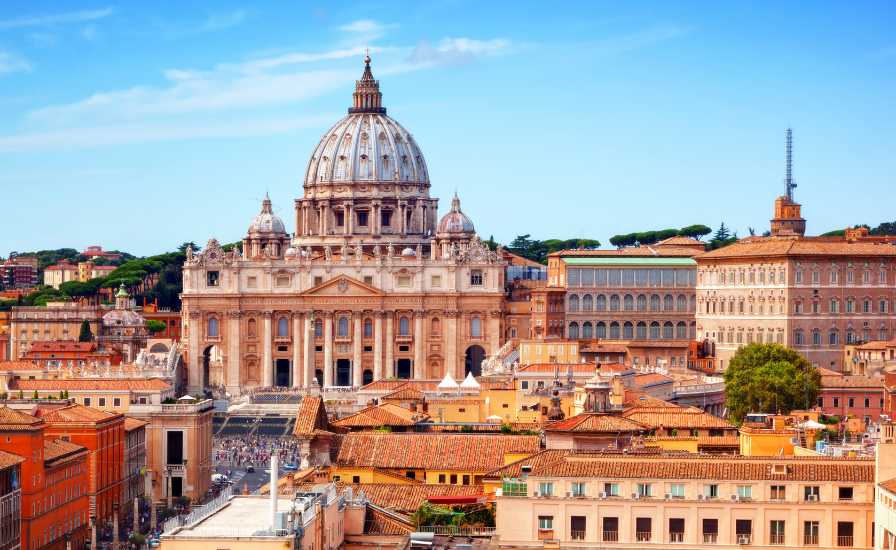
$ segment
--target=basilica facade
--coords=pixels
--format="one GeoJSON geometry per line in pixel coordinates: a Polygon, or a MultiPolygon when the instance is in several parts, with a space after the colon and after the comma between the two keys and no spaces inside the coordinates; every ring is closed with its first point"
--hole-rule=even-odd
{"type": "Polygon", "coordinates": [[[499,251],[491,251],[476,235],[473,223],[463,212],[456,194],[448,212],[438,219],[438,199],[432,197],[425,159],[411,134],[387,114],[367,57],[363,74],[356,84],[349,113],[326,132],[311,155],[305,176],[303,197],[295,201],[295,231],[291,236],[266,197],[239,247],[226,251],[213,238],[199,254],[189,249],[183,271],[182,306],[189,388],[192,392],[211,385],[223,387],[232,395],[253,387],[357,387],[381,378],[439,379],[449,372],[457,379],[470,372],[478,375],[482,360],[502,345],[504,297],[504,262],[499,251]]]}

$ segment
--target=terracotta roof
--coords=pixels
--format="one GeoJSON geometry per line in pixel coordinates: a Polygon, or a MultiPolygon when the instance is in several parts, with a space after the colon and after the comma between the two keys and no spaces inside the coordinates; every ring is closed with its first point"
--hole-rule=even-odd
{"type": "Polygon", "coordinates": [[[521,476],[523,466],[529,466],[531,470],[537,467],[541,468],[547,464],[561,460],[565,456],[575,451],[564,449],[547,449],[533,455],[510,463],[490,471],[483,475],[484,479],[490,479],[517,478],[521,476]]]}
{"type": "Polygon", "coordinates": [[[581,343],[580,352],[624,354],[628,352],[628,346],[621,344],[609,344],[590,341],[581,343]]]}
{"type": "Polygon", "coordinates": [[[626,407],[666,407],[677,408],[678,405],[656,398],[640,390],[625,389],[623,400],[623,405],[626,407]]]}
{"type": "Polygon", "coordinates": [[[568,373],[571,367],[575,374],[595,374],[595,365],[590,363],[572,363],[564,364],[542,363],[535,363],[533,364],[525,365],[518,368],[516,372],[539,373],[555,373],[555,368],[561,377],[568,373]]]}
{"type": "Polygon", "coordinates": [[[0,409],[0,431],[25,430],[29,430],[37,428],[43,422],[39,418],[10,408],[3,405],[0,409]]]}
{"type": "Polygon", "coordinates": [[[678,454],[674,456],[664,455],[596,454],[569,454],[557,460],[533,466],[530,477],[587,477],[617,479],[703,479],[725,481],[760,481],[764,480],[799,481],[874,482],[874,459],[819,457],[758,457],[735,455],[714,456],[710,455],[678,454]],[[783,472],[777,474],[773,468],[776,464],[786,466],[783,472]]]}
{"type": "Polygon", "coordinates": [[[46,367],[30,361],[0,361],[0,371],[8,371],[31,370],[45,370],[46,367]]]}
{"type": "Polygon", "coordinates": [[[85,391],[92,390],[101,391],[105,390],[160,391],[170,390],[172,386],[164,380],[158,378],[142,379],[103,379],[83,378],[81,379],[18,379],[10,382],[10,388],[31,391],[35,390],[46,391],[59,391],[63,390],[74,391],[85,391]]]}
{"type": "Polygon", "coordinates": [[[705,247],[705,243],[692,237],[678,235],[657,242],[654,246],[682,246],[705,247]]]}
{"type": "Polygon", "coordinates": [[[51,341],[36,341],[31,344],[29,352],[75,351],[89,352],[97,349],[97,344],[94,342],[82,342],[67,340],[53,340],[51,341]]]}
{"type": "Polygon", "coordinates": [[[122,418],[122,414],[108,412],[78,404],[72,404],[62,407],[54,408],[39,406],[36,410],[36,415],[50,424],[55,423],[67,423],[71,422],[78,423],[82,422],[91,423],[97,423],[118,417],[122,418]]]}
{"type": "Polygon", "coordinates": [[[478,484],[472,485],[459,485],[439,484],[372,483],[368,484],[361,484],[343,485],[343,487],[352,487],[353,494],[357,495],[359,491],[363,491],[366,497],[374,504],[387,509],[408,513],[414,512],[430,497],[479,495],[483,494],[483,486],[478,484]]]}
{"type": "Polygon", "coordinates": [[[892,493],[896,494],[896,477],[879,483],[880,487],[892,493]]]}
{"type": "Polygon", "coordinates": [[[0,451],[0,470],[4,470],[15,465],[22,463],[25,459],[17,455],[4,451],[0,451]]]}
{"type": "Polygon", "coordinates": [[[395,512],[388,512],[374,505],[366,507],[364,530],[365,535],[393,536],[400,535],[407,535],[415,531],[415,526],[407,516],[401,515],[395,512]]]}
{"type": "MultiPolygon", "coordinates": [[[[393,392],[401,388],[412,388],[422,392],[425,391],[436,391],[442,379],[424,380],[413,380],[397,379],[388,380],[384,379],[372,382],[362,387],[359,391],[374,392],[393,392]]],[[[512,389],[510,384],[506,381],[502,380],[492,380],[481,378],[476,379],[480,384],[482,389],[512,389]]]]}
{"type": "Polygon", "coordinates": [[[549,257],[642,257],[692,257],[700,253],[693,248],[682,246],[674,246],[664,245],[660,246],[648,245],[643,245],[613,249],[581,250],[578,249],[562,250],[549,254],[549,257]]]}
{"type": "Polygon", "coordinates": [[[131,417],[126,416],[124,422],[124,428],[125,432],[129,432],[144,426],[146,426],[150,423],[148,422],[131,417]]]}
{"type": "Polygon", "coordinates": [[[540,445],[539,436],[518,436],[487,434],[451,434],[435,433],[381,434],[365,432],[348,433],[344,438],[335,463],[341,466],[444,470],[483,472],[502,466],[505,454],[531,454],[538,452],[540,445]]]}
{"type": "Polygon", "coordinates": [[[816,367],[818,372],[822,377],[829,376],[842,376],[843,373],[836,371],[823,367],[816,367]]]}
{"type": "Polygon", "coordinates": [[[801,238],[783,237],[754,237],[743,238],[736,243],[698,255],[698,261],[727,258],[770,256],[846,256],[869,257],[896,257],[896,247],[890,244],[861,242],[849,242],[842,238],[806,237],[801,238]]]}
{"type": "Polygon", "coordinates": [[[728,435],[717,436],[701,435],[696,437],[685,434],[678,436],[669,436],[665,435],[657,436],[652,436],[645,438],[645,442],[674,441],[684,441],[691,440],[696,441],[699,447],[739,447],[740,443],[739,436],[736,432],[728,435]]]}
{"type": "Polygon", "coordinates": [[[368,407],[356,413],[333,422],[333,425],[348,428],[374,428],[382,426],[411,426],[430,417],[425,414],[416,412],[392,403],[387,403],[379,405],[368,407]]]}
{"type": "Polygon", "coordinates": [[[309,436],[321,432],[328,432],[329,426],[326,410],[321,397],[311,396],[305,396],[300,403],[293,434],[297,436],[309,436]]]}
{"type": "Polygon", "coordinates": [[[53,461],[66,456],[75,454],[87,450],[85,447],[60,439],[54,440],[44,440],[44,461],[53,461]]]}
{"type": "Polygon", "coordinates": [[[662,384],[667,384],[674,383],[674,379],[668,376],[657,373],[646,373],[642,374],[638,374],[631,378],[631,382],[635,387],[640,388],[662,384]]]}
{"type": "Polygon", "coordinates": [[[695,407],[634,407],[623,411],[622,416],[652,428],[715,428],[736,430],[736,427],[724,420],[695,407]]]}
{"type": "Polygon", "coordinates": [[[380,400],[387,401],[385,400],[408,401],[419,401],[424,399],[423,393],[415,388],[406,385],[384,396],[380,400]]]}
{"type": "Polygon", "coordinates": [[[564,432],[588,434],[603,433],[639,433],[650,429],[639,422],[612,414],[602,413],[591,413],[587,412],[546,425],[543,431],[550,432],[564,432]]]}
{"type": "Polygon", "coordinates": [[[838,375],[822,375],[820,381],[822,389],[855,388],[866,388],[878,390],[883,390],[883,379],[857,375],[838,375]]]}
{"type": "Polygon", "coordinates": [[[873,340],[857,346],[856,345],[856,349],[865,351],[866,350],[876,350],[878,351],[887,349],[888,347],[892,347],[896,346],[896,341],[890,340],[891,341],[879,340],[873,340]]]}

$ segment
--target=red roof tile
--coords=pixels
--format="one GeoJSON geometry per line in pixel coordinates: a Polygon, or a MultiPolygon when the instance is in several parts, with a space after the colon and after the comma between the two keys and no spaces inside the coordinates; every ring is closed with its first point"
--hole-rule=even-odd
{"type": "Polygon", "coordinates": [[[0,431],[13,431],[37,429],[42,423],[41,419],[36,417],[10,408],[3,405],[0,409],[0,431]]]}
{"type": "Polygon", "coordinates": [[[333,422],[333,425],[348,428],[375,428],[383,426],[411,426],[430,417],[425,414],[416,412],[392,403],[387,403],[368,407],[356,413],[333,422]]]}
{"type": "Polygon", "coordinates": [[[8,468],[24,462],[25,459],[23,457],[4,451],[0,451],[0,470],[4,470],[8,468]]]}
{"type": "Polygon", "coordinates": [[[543,431],[550,432],[564,432],[590,434],[601,433],[640,433],[650,429],[639,422],[608,413],[590,413],[586,412],[575,416],[546,425],[543,431]]]}
{"type": "Polygon", "coordinates": [[[783,257],[792,256],[823,256],[888,257],[896,257],[896,247],[891,244],[860,242],[849,242],[842,238],[808,237],[799,238],[789,237],[754,237],[746,237],[735,243],[697,256],[698,261],[718,259],[769,256],[783,257]]]}
{"type": "Polygon", "coordinates": [[[71,404],[63,407],[54,408],[39,406],[36,410],[36,416],[51,424],[56,423],[98,423],[117,418],[123,418],[121,414],[108,412],[78,404],[71,404]]]}
{"type": "Polygon", "coordinates": [[[706,428],[736,430],[735,426],[722,419],[695,407],[664,407],[635,407],[624,410],[621,416],[652,428],[680,428],[684,429],[699,428],[706,428]]]}
{"type": "Polygon", "coordinates": [[[50,462],[65,457],[88,451],[85,447],[60,439],[54,440],[44,440],[44,460],[50,462]]]}
{"type": "Polygon", "coordinates": [[[300,403],[293,434],[297,436],[310,436],[320,432],[325,432],[330,429],[325,408],[321,397],[311,396],[305,396],[300,403]]]}
{"type": "Polygon", "coordinates": [[[103,390],[140,391],[163,391],[170,390],[172,386],[164,380],[156,378],[146,379],[102,379],[85,378],[81,379],[18,379],[10,382],[10,389],[20,389],[26,391],[60,391],[64,390],[73,391],[103,390]]]}

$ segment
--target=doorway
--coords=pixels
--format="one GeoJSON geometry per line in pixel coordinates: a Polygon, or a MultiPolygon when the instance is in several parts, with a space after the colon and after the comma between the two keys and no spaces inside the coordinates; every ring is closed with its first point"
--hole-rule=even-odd
{"type": "Polygon", "coordinates": [[[410,379],[412,372],[412,363],[411,359],[398,359],[396,367],[396,377],[400,379],[410,379]]]}
{"type": "Polygon", "coordinates": [[[366,368],[363,372],[363,385],[365,385],[369,384],[373,382],[373,374],[372,370],[366,368]]]}
{"type": "Polygon", "coordinates": [[[347,359],[336,359],[336,386],[351,386],[351,361],[347,359]]]}
{"type": "Polygon", "coordinates": [[[290,387],[290,377],[291,371],[289,359],[275,359],[275,386],[280,387],[290,387]]]}
{"type": "Polygon", "coordinates": [[[323,386],[323,371],[320,369],[315,369],[314,373],[314,377],[317,381],[317,385],[321,387],[323,386]]]}
{"type": "Polygon", "coordinates": [[[472,372],[473,376],[476,377],[480,376],[482,372],[482,362],[485,358],[485,351],[480,345],[472,345],[465,351],[465,376],[472,372]]]}

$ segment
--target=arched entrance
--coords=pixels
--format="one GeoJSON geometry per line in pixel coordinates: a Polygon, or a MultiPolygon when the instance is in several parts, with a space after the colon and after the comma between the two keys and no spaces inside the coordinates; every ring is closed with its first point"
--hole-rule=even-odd
{"type": "Polygon", "coordinates": [[[351,378],[352,380],[351,371],[352,366],[350,359],[336,359],[336,377],[335,386],[351,386],[351,378]]]}
{"type": "Polygon", "coordinates": [[[366,368],[363,372],[363,378],[362,382],[364,386],[373,382],[373,374],[372,370],[366,368]]]}
{"type": "Polygon", "coordinates": [[[485,351],[480,345],[470,345],[465,352],[465,376],[471,372],[477,377],[481,375],[482,362],[485,358],[485,351]]]}
{"type": "Polygon", "coordinates": [[[412,374],[412,364],[411,359],[398,359],[396,365],[396,377],[400,379],[410,379],[412,374]]]}
{"type": "Polygon", "coordinates": [[[319,369],[315,369],[314,374],[314,378],[316,379],[318,386],[322,387],[323,385],[323,370],[319,369]]]}
{"type": "Polygon", "coordinates": [[[291,374],[290,361],[289,359],[278,359],[275,360],[275,386],[282,387],[290,387],[290,378],[291,374]]]}
{"type": "Polygon", "coordinates": [[[216,345],[210,345],[205,348],[202,357],[202,379],[199,381],[202,388],[208,387],[211,381],[211,374],[212,366],[220,366],[222,359],[219,347],[216,345]]]}

